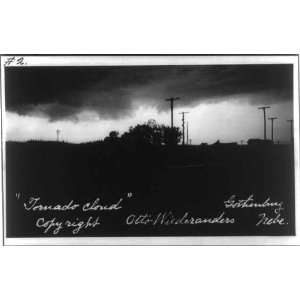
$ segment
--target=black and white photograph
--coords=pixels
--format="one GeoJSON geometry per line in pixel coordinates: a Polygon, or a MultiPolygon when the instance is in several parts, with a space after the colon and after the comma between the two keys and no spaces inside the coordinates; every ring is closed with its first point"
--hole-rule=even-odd
{"type": "Polygon", "coordinates": [[[159,243],[168,244],[168,238],[180,238],[177,245],[186,238],[189,244],[209,243],[205,238],[213,238],[215,244],[222,244],[222,238],[232,238],[230,243],[239,244],[239,238],[260,239],[257,243],[264,243],[264,237],[272,242],[281,237],[295,238],[297,223],[296,208],[298,166],[294,161],[299,149],[299,124],[297,108],[299,104],[296,92],[298,88],[298,57],[290,55],[240,56],[236,55],[214,56],[142,56],[6,56],[1,58],[2,76],[2,144],[5,167],[3,177],[5,220],[5,244],[71,243],[74,238],[79,245],[84,237],[96,244],[109,243],[111,237],[115,243],[135,244],[159,243]]]}
{"type": "Polygon", "coordinates": [[[299,300],[300,240],[299,54],[299,1],[236,0],[146,1],[129,0],[91,1],[5,1],[1,2],[0,33],[0,162],[0,298],[24,300],[94,299],[167,300],[299,300]]]}

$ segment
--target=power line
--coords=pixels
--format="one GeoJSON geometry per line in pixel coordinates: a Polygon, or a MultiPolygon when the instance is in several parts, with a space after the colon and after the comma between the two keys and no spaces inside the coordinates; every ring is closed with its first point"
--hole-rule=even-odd
{"type": "Polygon", "coordinates": [[[274,143],[274,120],[279,119],[276,117],[270,117],[267,119],[271,120],[271,138],[274,143]]]}
{"type": "Polygon", "coordinates": [[[261,106],[263,107],[259,107],[257,108],[263,110],[264,120],[264,140],[268,139],[267,138],[266,131],[266,109],[270,108],[270,106],[261,106]]]}
{"type": "Polygon", "coordinates": [[[170,102],[171,114],[171,128],[173,128],[173,113],[174,105],[174,101],[176,101],[180,99],[180,97],[171,97],[166,99],[165,100],[165,101],[170,102]]]}
{"type": "Polygon", "coordinates": [[[182,145],[185,145],[185,114],[190,113],[188,112],[181,112],[178,114],[182,114],[182,132],[183,136],[182,141],[182,145]]]}
{"type": "Polygon", "coordinates": [[[187,144],[189,144],[189,131],[188,120],[187,123],[187,144]]]}

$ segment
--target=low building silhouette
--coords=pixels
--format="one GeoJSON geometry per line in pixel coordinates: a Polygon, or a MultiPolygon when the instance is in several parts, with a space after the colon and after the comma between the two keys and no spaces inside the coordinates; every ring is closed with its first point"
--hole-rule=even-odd
{"type": "Polygon", "coordinates": [[[274,144],[272,140],[256,139],[249,139],[247,143],[250,146],[259,146],[272,145],[274,144]]]}

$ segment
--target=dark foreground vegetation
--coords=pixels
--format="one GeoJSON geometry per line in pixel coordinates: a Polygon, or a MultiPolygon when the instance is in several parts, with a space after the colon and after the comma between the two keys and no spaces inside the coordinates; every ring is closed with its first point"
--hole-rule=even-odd
{"type": "MultiPolygon", "coordinates": [[[[100,212],[102,225],[92,230],[82,231],[82,235],[116,236],[157,235],[262,235],[293,234],[294,189],[293,150],[289,145],[271,145],[261,146],[225,145],[219,144],[208,146],[179,145],[175,146],[157,145],[147,143],[135,144],[125,143],[119,140],[113,141],[108,140],[100,142],[81,144],[72,144],[60,142],[6,142],[7,221],[7,232],[9,236],[40,236],[42,231],[34,226],[33,214],[24,211],[23,200],[17,199],[16,193],[21,193],[23,199],[33,196],[39,197],[46,204],[67,203],[72,199],[77,202],[83,203],[99,197],[106,203],[112,203],[130,191],[133,197],[122,205],[122,209],[112,214],[108,212],[100,212]],[[194,226],[179,225],[175,226],[151,226],[147,225],[129,226],[124,223],[128,214],[149,212],[154,213],[170,211],[181,216],[187,211],[196,216],[216,216],[223,211],[237,218],[236,224],[225,226],[206,224],[194,226]],[[243,199],[253,194],[257,202],[262,202],[268,197],[275,201],[283,201],[285,209],[282,213],[289,221],[289,226],[255,226],[259,211],[252,209],[236,210],[224,209],[224,201],[234,194],[243,199]]],[[[51,211],[40,215],[51,217],[58,216],[51,211]]],[[[72,234],[63,231],[60,236],[72,234]]],[[[41,212],[34,212],[34,216],[38,217],[41,212]]],[[[76,218],[76,214],[69,212],[70,216],[76,218]]]]}
{"type": "MultiPolygon", "coordinates": [[[[246,145],[216,143],[212,145],[178,145],[182,137],[179,129],[159,125],[153,120],[145,124],[135,126],[120,136],[118,132],[113,131],[103,141],[81,144],[34,141],[22,143],[18,142],[6,142],[6,160],[7,232],[8,236],[43,236],[41,228],[37,228],[35,223],[38,218],[77,221],[87,217],[100,218],[101,225],[81,231],[77,235],[96,236],[216,235],[294,235],[294,188],[293,147],[289,145],[274,145],[268,141],[252,140],[246,145]],[[203,223],[195,225],[179,224],[175,225],[127,224],[128,216],[151,215],[170,213],[179,218],[187,213],[191,216],[203,218],[217,217],[224,213],[227,217],[236,219],[234,223],[227,224],[203,223]],[[79,210],[69,211],[26,211],[23,204],[31,197],[40,198],[39,203],[44,205],[67,204],[72,200],[81,205],[99,198],[102,205],[109,205],[115,203],[122,197],[121,209],[113,211],[92,211],[85,213],[79,210]],[[285,219],[285,224],[257,225],[260,214],[264,213],[270,218],[276,218],[275,208],[245,208],[241,209],[225,208],[224,202],[234,195],[239,199],[246,199],[252,195],[256,203],[263,203],[268,197],[270,202],[282,202],[283,209],[278,213],[285,219]],[[128,193],[133,197],[127,198],[128,193]]],[[[73,236],[70,231],[62,230],[58,236],[73,236]]],[[[49,230],[45,235],[52,235],[54,230],[49,230]]]]}

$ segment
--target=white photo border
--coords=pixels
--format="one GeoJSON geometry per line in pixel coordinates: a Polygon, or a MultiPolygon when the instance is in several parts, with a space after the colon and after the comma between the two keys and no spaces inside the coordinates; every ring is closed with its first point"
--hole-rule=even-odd
{"type": "Polygon", "coordinates": [[[6,245],[220,245],[300,245],[300,210],[299,187],[300,182],[299,155],[299,54],[269,54],[257,55],[245,54],[193,55],[189,54],[175,55],[140,55],[136,54],[130,55],[38,55],[31,55],[1,55],[1,62],[1,161],[2,165],[1,180],[2,197],[1,206],[3,225],[3,244],[6,245]],[[6,238],[6,203],[5,133],[5,63],[10,57],[15,57],[14,62],[9,66],[19,66],[20,61],[25,64],[19,67],[34,66],[114,66],[137,65],[197,65],[272,64],[293,64],[293,100],[294,136],[295,190],[295,236],[201,236],[189,237],[191,236],[179,237],[63,237],[15,238],[6,238]]]}

